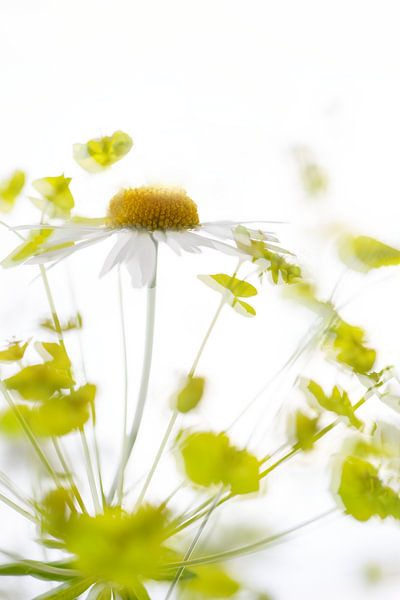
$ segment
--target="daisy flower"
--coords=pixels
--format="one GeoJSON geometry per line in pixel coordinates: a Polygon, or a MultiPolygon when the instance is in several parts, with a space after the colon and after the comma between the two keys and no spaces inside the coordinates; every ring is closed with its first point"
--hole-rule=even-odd
{"type": "MultiPolygon", "coordinates": [[[[28,264],[56,263],[82,249],[114,236],[115,243],[105,260],[100,276],[104,275],[119,265],[124,265],[129,272],[133,287],[153,286],[157,260],[157,246],[164,243],[179,255],[183,252],[198,253],[204,248],[209,248],[245,259],[251,256],[251,252],[247,255],[245,246],[237,244],[236,231],[243,223],[228,221],[200,222],[196,203],[182,189],[163,187],[138,187],[120,190],[110,201],[106,219],[82,221],[68,221],[61,225],[22,226],[15,229],[31,229],[30,237],[2,262],[3,266],[10,266],[23,263],[28,264]]],[[[282,252],[283,250],[275,245],[277,238],[270,232],[246,228],[249,240],[262,240],[271,251],[282,252]]]]}

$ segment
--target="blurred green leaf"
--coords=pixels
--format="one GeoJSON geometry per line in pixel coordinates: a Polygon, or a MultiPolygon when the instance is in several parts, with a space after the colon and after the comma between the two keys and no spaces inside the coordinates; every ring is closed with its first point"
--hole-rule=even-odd
{"type": "Polygon", "coordinates": [[[257,290],[254,286],[243,280],[225,274],[204,275],[198,275],[198,278],[204,283],[213,289],[223,294],[228,304],[233,307],[236,311],[245,316],[255,316],[256,312],[252,306],[239,299],[245,297],[251,297],[257,295],[257,290]]]}
{"type": "Polygon", "coordinates": [[[330,335],[333,340],[333,347],[336,353],[336,359],[354,370],[355,372],[363,374],[368,373],[374,366],[376,358],[376,354],[375,350],[368,348],[365,344],[365,333],[363,329],[349,324],[341,319],[338,319],[334,325],[329,330],[330,335]]]}
{"type": "Polygon", "coordinates": [[[243,494],[258,491],[259,487],[259,463],[256,457],[246,450],[240,450],[230,444],[229,439],[224,433],[218,434],[210,432],[199,432],[184,436],[181,446],[181,451],[187,475],[192,482],[204,486],[209,486],[215,484],[221,484],[229,486],[233,494],[243,494]]]}
{"type": "Polygon", "coordinates": [[[311,417],[299,410],[295,415],[295,428],[296,440],[300,447],[304,451],[308,451],[312,449],[314,445],[314,437],[317,432],[318,428],[318,417],[311,417]]]}
{"type": "Polygon", "coordinates": [[[374,516],[378,516],[383,519],[391,516],[400,520],[400,499],[397,493],[389,487],[384,485],[380,479],[378,471],[371,463],[353,456],[350,456],[345,459],[342,466],[340,484],[338,492],[347,512],[360,521],[365,521],[374,516]]]}
{"type": "Polygon", "coordinates": [[[384,267],[400,265],[400,250],[387,245],[376,239],[366,236],[347,236],[341,240],[339,248],[339,254],[347,266],[356,270],[367,271],[384,267]]]}
{"type": "Polygon", "coordinates": [[[43,244],[46,242],[53,232],[53,229],[49,228],[43,228],[43,229],[31,231],[26,241],[21,244],[9,255],[0,263],[4,267],[12,267],[24,262],[35,255],[43,244]]]}
{"type": "MultiPolygon", "coordinates": [[[[83,325],[83,320],[81,314],[78,312],[75,316],[71,317],[67,322],[61,323],[61,331],[66,332],[73,330],[77,330],[82,329],[83,325]]],[[[56,331],[53,320],[49,319],[45,319],[40,322],[40,326],[45,329],[47,329],[55,332],[56,331]]]]}
{"type": "MultiPolygon", "coordinates": [[[[24,432],[22,427],[15,413],[15,410],[11,408],[8,408],[0,413],[0,431],[5,435],[12,437],[17,437],[21,436],[24,432]]],[[[19,404],[20,405],[16,405],[16,410],[18,410],[20,415],[21,415],[29,425],[31,420],[32,409],[28,406],[19,404]]]]}
{"type": "Polygon", "coordinates": [[[73,149],[73,155],[76,162],[84,169],[89,172],[94,173],[102,171],[120,160],[129,152],[133,145],[131,137],[127,134],[121,131],[116,131],[110,136],[106,136],[90,140],[85,144],[74,144],[73,149]]]}
{"type": "Polygon", "coordinates": [[[30,341],[24,343],[17,341],[14,342],[10,342],[7,348],[0,351],[0,361],[5,363],[10,362],[16,362],[21,361],[24,355],[30,341]]]}
{"type": "Polygon", "coordinates": [[[0,183],[0,211],[7,212],[11,211],[15,204],[16,200],[21,193],[24,187],[26,179],[24,172],[20,170],[16,170],[8,179],[0,183]]]}
{"type": "Polygon", "coordinates": [[[311,379],[308,383],[307,388],[311,393],[321,407],[338,415],[346,417],[351,425],[358,429],[362,427],[363,424],[355,415],[353,407],[346,391],[341,391],[335,385],[330,395],[326,395],[321,386],[311,379]]]}
{"type": "Polygon", "coordinates": [[[54,177],[46,177],[33,182],[34,189],[41,194],[42,198],[31,198],[32,202],[42,211],[45,211],[49,217],[69,218],[75,203],[69,187],[72,178],[67,178],[62,175],[54,177]]]}
{"type": "Polygon", "coordinates": [[[202,398],[204,391],[205,380],[201,377],[188,376],[184,385],[177,395],[176,407],[179,412],[185,413],[191,411],[198,405],[202,398]]]}
{"type": "Polygon", "coordinates": [[[18,392],[25,400],[42,401],[48,400],[54,393],[63,389],[70,388],[74,383],[71,375],[68,370],[60,369],[54,367],[50,364],[38,364],[30,366],[24,368],[16,374],[6,379],[4,382],[7,388],[18,392]]]}
{"type": "Polygon", "coordinates": [[[197,600],[197,598],[228,598],[234,596],[240,589],[240,584],[234,579],[219,565],[205,565],[197,567],[194,571],[196,576],[187,582],[183,582],[184,588],[184,594],[191,600],[197,600]]]}

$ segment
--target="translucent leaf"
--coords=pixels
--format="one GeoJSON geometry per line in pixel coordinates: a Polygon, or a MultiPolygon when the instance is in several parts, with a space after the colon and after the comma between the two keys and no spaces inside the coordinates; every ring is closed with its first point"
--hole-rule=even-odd
{"type": "Polygon", "coordinates": [[[314,381],[310,380],[307,387],[308,389],[321,407],[338,415],[346,417],[351,425],[358,429],[362,427],[362,423],[356,416],[349,398],[347,392],[338,390],[340,389],[336,385],[329,396],[326,395],[321,386],[314,381]]]}
{"type": "Polygon", "coordinates": [[[66,351],[64,345],[58,343],[52,342],[38,342],[34,345],[39,354],[47,361],[49,365],[53,366],[58,369],[69,370],[71,367],[71,363],[66,351]]]}
{"type": "Polygon", "coordinates": [[[11,342],[6,349],[0,351],[0,362],[4,363],[20,361],[24,356],[26,350],[29,343],[29,341],[24,343],[18,341],[14,342],[11,342]]]}
{"type": "MultiPolygon", "coordinates": [[[[15,413],[14,409],[8,408],[0,413],[0,431],[4,434],[11,437],[19,437],[24,433],[21,425],[15,413]]],[[[30,422],[32,410],[29,406],[23,405],[17,405],[16,407],[18,411],[29,425],[30,422]]]]}
{"type": "Polygon", "coordinates": [[[295,419],[295,429],[296,439],[298,444],[303,451],[308,451],[313,448],[315,439],[315,435],[318,430],[318,417],[311,417],[299,410],[296,412],[295,419]]]}
{"type": "Polygon", "coordinates": [[[30,233],[26,241],[20,245],[8,256],[0,263],[4,267],[9,267],[17,265],[24,262],[35,255],[43,244],[46,242],[53,232],[53,229],[49,228],[45,228],[40,230],[35,230],[30,233]]]}
{"type": "Polygon", "coordinates": [[[90,417],[90,409],[89,404],[84,398],[80,396],[80,389],[68,395],[53,398],[47,401],[35,409],[31,415],[31,425],[36,435],[43,436],[62,436],[70,433],[83,427],[90,417]]]}
{"type": "Polygon", "coordinates": [[[247,282],[225,274],[216,274],[212,275],[199,275],[198,278],[204,283],[213,289],[223,294],[224,294],[226,301],[235,311],[244,316],[249,317],[255,316],[256,312],[252,306],[240,299],[244,297],[251,297],[257,295],[257,289],[252,285],[247,282]]]}
{"type": "Polygon", "coordinates": [[[257,289],[252,285],[247,282],[226,274],[214,274],[212,275],[200,275],[198,276],[201,281],[220,292],[230,291],[235,298],[250,297],[257,295],[257,289]]]}
{"type": "Polygon", "coordinates": [[[311,163],[304,164],[301,169],[301,175],[303,186],[305,190],[308,195],[314,198],[320,196],[326,192],[328,188],[328,180],[327,176],[325,172],[318,164],[310,162],[311,163]]]}
{"type": "Polygon", "coordinates": [[[93,579],[77,579],[77,578],[72,581],[61,585],[56,588],[44,593],[39,596],[37,596],[32,600],[75,600],[81,596],[93,583],[93,579]]]}
{"type": "Polygon", "coordinates": [[[71,375],[68,370],[59,369],[54,367],[50,364],[40,364],[26,367],[14,375],[3,381],[8,389],[17,391],[25,400],[31,400],[46,401],[56,392],[61,390],[70,388],[74,383],[71,375]]]}
{"type": "Polygon", "coordinates": [[[251,317],[256,316],[256,312],[254,308],[249,304],[241,300],[237,299],[232,303],[232,307],[233,307],[235,311],[242,315],[247,317],[251,317]]]}
{"type": "Polygon", "coordinates": [[[189,582],[184,582],[184,594],[189,596],[190,599],[199,596],[202,598],[228,598],[234,596],[240,589],[240,584],[234,579],[219,565],[203,565],[195,568],[195,573],[196,577],[192,578],[189,582]]]}
{"type": "Polygon", "coordinates": [[[376,354],[375,350],[368,348],[365,344],[365,333],[363,329],[359,327],[353,326],[340,319],[329,330],[330,334],[333,339],[333,347],[336,353],[336,359],[340,362],[351,368],[356,372],[362,374],[367,373],[373,368],[376,358],[376,354]]]}
{"type": "Polygon", "coordinates": [[[391,516],[400,520],[400,499],[395,491],[389,487],[383,484],[379,477],[378,471],[373,465],[366,461],[353,456],[350,456],[345,459],[342,466],[340,482],[338,493],[348,513],[360,521],[365,521],[374,516],[378,516],[383,519],[391,516]]]}
{"type": "Polygon", "coordinates": [[[195,408],[201,400],[203,395],[205,382],[204,378],[189,376],[186,380],[185,384],[177,395],[176,403],[176,407],[179,412],[186,413],[195,408]]]}
{"type": "Polygon", "coordinates": [[[71,515],[71,509],[73,509],[73,492],[69,489],[60,487],[49,491],[38,506],[38,511],[40,512],[43,531],[47,531],[56,537],[63,531],[67,522],[71,515]]]}
{"type": "Polygon", "coordinates": [[[181,445],[181,451],[187,476],[195,483],[204,486],[209,486],[215,484],[222,484],[230,487],[232,492],[236,494],[245,494],[259,490],[259,463],[256,457],[245,450],[240,450],[231,445],[228,437],[224,434],[215,434],[211,432],[202,432],[186,435],[181,445]]]}
{"type": "Polygon", "coordinates": [[[54,177],[47,177],[34,181],[32,184],[36,191],[41,194],[42,198],[31,198],[32,202],[41,210],[45,210],[46,214],[51,217],[69,218],[71,211],[74,206],[74,200],[69,187],[72,178],[67,178],[62,175],[54,177]]]}
{"type": "Polygon", "coordinates": [[[95,516],[76,514],[68,522],[63,535],[68,551],[75,555],[77,568],[83,573],[97,581],[107,581],[114,586],[126,587],[138,593],[141,579],[147,579],[157,576],[169,559],[169,550],[163,545],[168,535],[168,526],[167,513],[162,509],[146,505],[141,507],[135,513],[127,513],[117,507],[109,508],[103,513],[95,516]]]}
{"type": "MultiPolygon", "coordinates": [[[[71,317],[67,322],[61,323],[61,331],[66,332],[73,330],[77,330],[82,329],[83,325],[83,320],[81,314],[78,312],[75,316],[71,317]]],[[[49,319],[45,319],[40,322],[40,326],[45,329],[47,329],[55,332],[56,331],[53,320],[49,319]]]]}
{"type": "Polygon", "coordinates": [[[24,172],[20,170],[16,170],[8,180],[0,182],[0,211],[9,212],[14,206],[16,200],[21,193],[24,187],[26,178],[24,172]]]}
{"type": "Polygon", "coordinates": [[[94,173],[102,171],[122,159],[130,150],[133,144],[131,137],[127,134],[121,131],[116,131],[110,136],[106,136],[90,140],[85,144],[74,144],[73,149],[73,155],[76,162],[84,169],[89,172],[94,173]]]}
{"type": "Polygon", "coordinates": [[[373,238],[366,236],[348,236],[343,239],[339,248],[339,252],[342,259],[350,268],[361,271],[366,271],[383,267],[392,266],[396,266],[400,264],[400,250],[387,245],[373,238]]]}

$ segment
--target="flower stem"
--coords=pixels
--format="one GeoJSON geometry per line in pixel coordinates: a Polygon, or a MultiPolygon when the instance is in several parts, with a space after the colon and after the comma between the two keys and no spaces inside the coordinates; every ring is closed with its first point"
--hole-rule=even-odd
{"type": "Polygon", "coordinates": [[[88,444],[84,429],[82,427],[80,430],[80,434],[85,460],[88,479],[89,484],[93,500],[93,502],[96,513],[101,513],[101,507],[98,496],[93,467],[92,463],[88,444]]]}
{"type": "MultiPolygon", "coordinates": [[[[118,296],[120,312],[121,329],[122,339],[123,363],[124,393],[123,416],[122,443],[122,455],[124,458],[126,454],[127,436],[127,425],[128,403],[128,387],[129,383],[128,376],[128,368],[127,345],[124,304],[123,295],[122,279],[120,265],[118,271],[118,296]]],[[[118,496],[118,502],[121,506],[123,498],[124,478],[124,468],[119,469],[118,496]]]]}
{"type": "Polygon", "coordinates": [[[146,319],[144,356],[141,379],[137,403],[133,421],[131,429],[124,445],[124,452],[119,467],[118,471],[113,481],[107,500],[110,504],[112,502],[118,487],[118,483],[124,472],[137,439],[142,420],[145,404],[147,399],[149,382],[152,360],[154,337],[156,298],[157,264],[157,256],[158,248],[156,243],[156,261],[153,279],[150,285],[147,289],[147,308],[146,319]]]}

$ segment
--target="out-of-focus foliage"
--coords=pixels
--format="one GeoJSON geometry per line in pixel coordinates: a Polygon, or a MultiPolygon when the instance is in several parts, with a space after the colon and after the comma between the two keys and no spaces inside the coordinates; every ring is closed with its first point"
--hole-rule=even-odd
{"type": "Polygon", "coordinates": [[[201,600],[205,598],[229,598],[235,595],[240,589],[240,584],[233,578],[219,565],[204,565],[193,569],[194,577],[183,583],[184,596],[189,600],[201,600]]]}
{"type": "Polygon", "coordinates": [[[21,193],[25,185],[26,177],[24,172],[20,170],[16,170],[7,180],[0,182],[0,211],[5,212],[10,212],[13,208],[18,197],[21,193]]]}
{"type": "Polygon", "coordinates": [[[229,275],[218,273],[220,274],[206,275],[198,275],[198,278],[204,283],[213,289],[223,294],[226,302],[240,314],[248,317],[255,316],[256,312],[254,308],[249,304],[241,299],[251,297],[257,295],[257,290],[252,284],[229,275]]]}
{"type": "Polygon", "coordinates": [[[8,347],[0,351],[0,363],[18,362],[23,359],[24,355],[30,341],[24,343],[17,341],[8,343],[8,347]]]}
{"type": "Polygon", "coordinates": [[[398,492],[383,483],[379,476],[379,470],[368,461],[349,455],[342,464],[340,483],[338,492],[347,512],[359,521],[365,521],[374,516],[378,516],[383,519],[390,516],[400,520],[400,500],[398,492]]]}
{"type": "Polygon", "coordinates": [[[188,376],[183,386],[178,393],[176,399],[176,407],[179,412],[184,413],[191,411],[198,405],[202,398],[204,392],[205,380],[204,378],[195,376],[188,376]]]}
{"type": "Polygon", "coordinates": [[[353,369],[356,373],[365,374],[372,370],[374,366],[376,358],[376,351],[366,346],[365,341],[365,331],[359,327],[351,325],[339,318],[334,323],[329,330],[329,336],[332,342],[333,349],[336,353],[336,359],[341,363],[353,369]]]}
{"type": "Polygon", "coordinates": [[[69,188],[71,180],[71,178],[66,178],[63,174],[59,176],[45,177],[37,180],[32,183],[35,191],[39,193],[42,197],[31,197],[31,201],[44,213],[51,217],[56,217],[66,219],[70,217],[71,211],[75,205],[73,196],[69,188]]]}
{"type": "Polygon", "coordinates": [[[202,486],[209,486],[218,484],[229,487],[233,494],[245,494],[259,490],[259,462],[256,457],[246,450],[241,450],[232,445],[227,435],[222,433],[218,434],[210,432],[197,432],[189,434],[184,434],[180,444],[180,448],[187,476],[193,482],[202,486]]]}
{"type": "MultiPolygon", "coordinates": [[[[83,325],[83,320],[81,314],[78,312],[77,314],[69,319],[65,322],[60,324],[61,330],[64,332],[69,332],[67,331],[82,329],[83,325]]],[[[56,330],[54,323],[52,319],[45,319],[40,322],[40,326],[45,329],[47,329],[55,332],[56,330]]]]}
{"type": "Polygon", "coordinates": [[[298,410],[295,415],[295,422],[294,420],[296,442],[302,450],[306,452],[312,449],[314,445],[315,438],[318,428],[318,417],[311,417],[300,410],[298,410]]]}
{"type": "Polygon", "coordinates": [[[363,272],[384,267],[400,265],[400,250],[387,245],[376,239],[366,236],[353,236],[347,235],[341,241],[339,247],[339,254],[346,265],[355,270],[363,272]]]}
{"type": "Polygon", "coordinates": [[[321,386],[311,379],[307,384],[307,388],[312,395],[321,407],[329,411],[336,413],[337,415],[346,417],[351,425],[359,430],[363,424],[356,416],[352,405],[346,391],[340,391],[338,387],[334,386],[330,395],[326,395],[321,386]]]}
{"type": "Polygon", "coordinates": [[[21,244],[9,255],[0,263],[4,267],[12,267],[24,262],[31,257],[35,255],[42,245],[46,242],[53,232],[53,229],[49,228],[44,228],[39,230],[32,230],[29,234],[27,239],[21,244]]]}
{"type": "Polygon", "coordinates": [[[324,169],[317,162],[309,148],[302,146],[294,149],[294,156],[298,165],[302,186],[308,197],[312,198],[312,199],[321,197],[327,192],[329,185],[328,175],[324,169]]]}
{"type": "Polygon", "coordinates": [[[86,144],[74,144],[73,149],[73,155],[76,162],[85,170],[92,173],[100,172],[108,168],[123,158],[129,152],[133,145],[133,141],[129,135],[121,131],[116,131],[110,136],[102,136],[104,137],[89,140],[86,144]]]}

